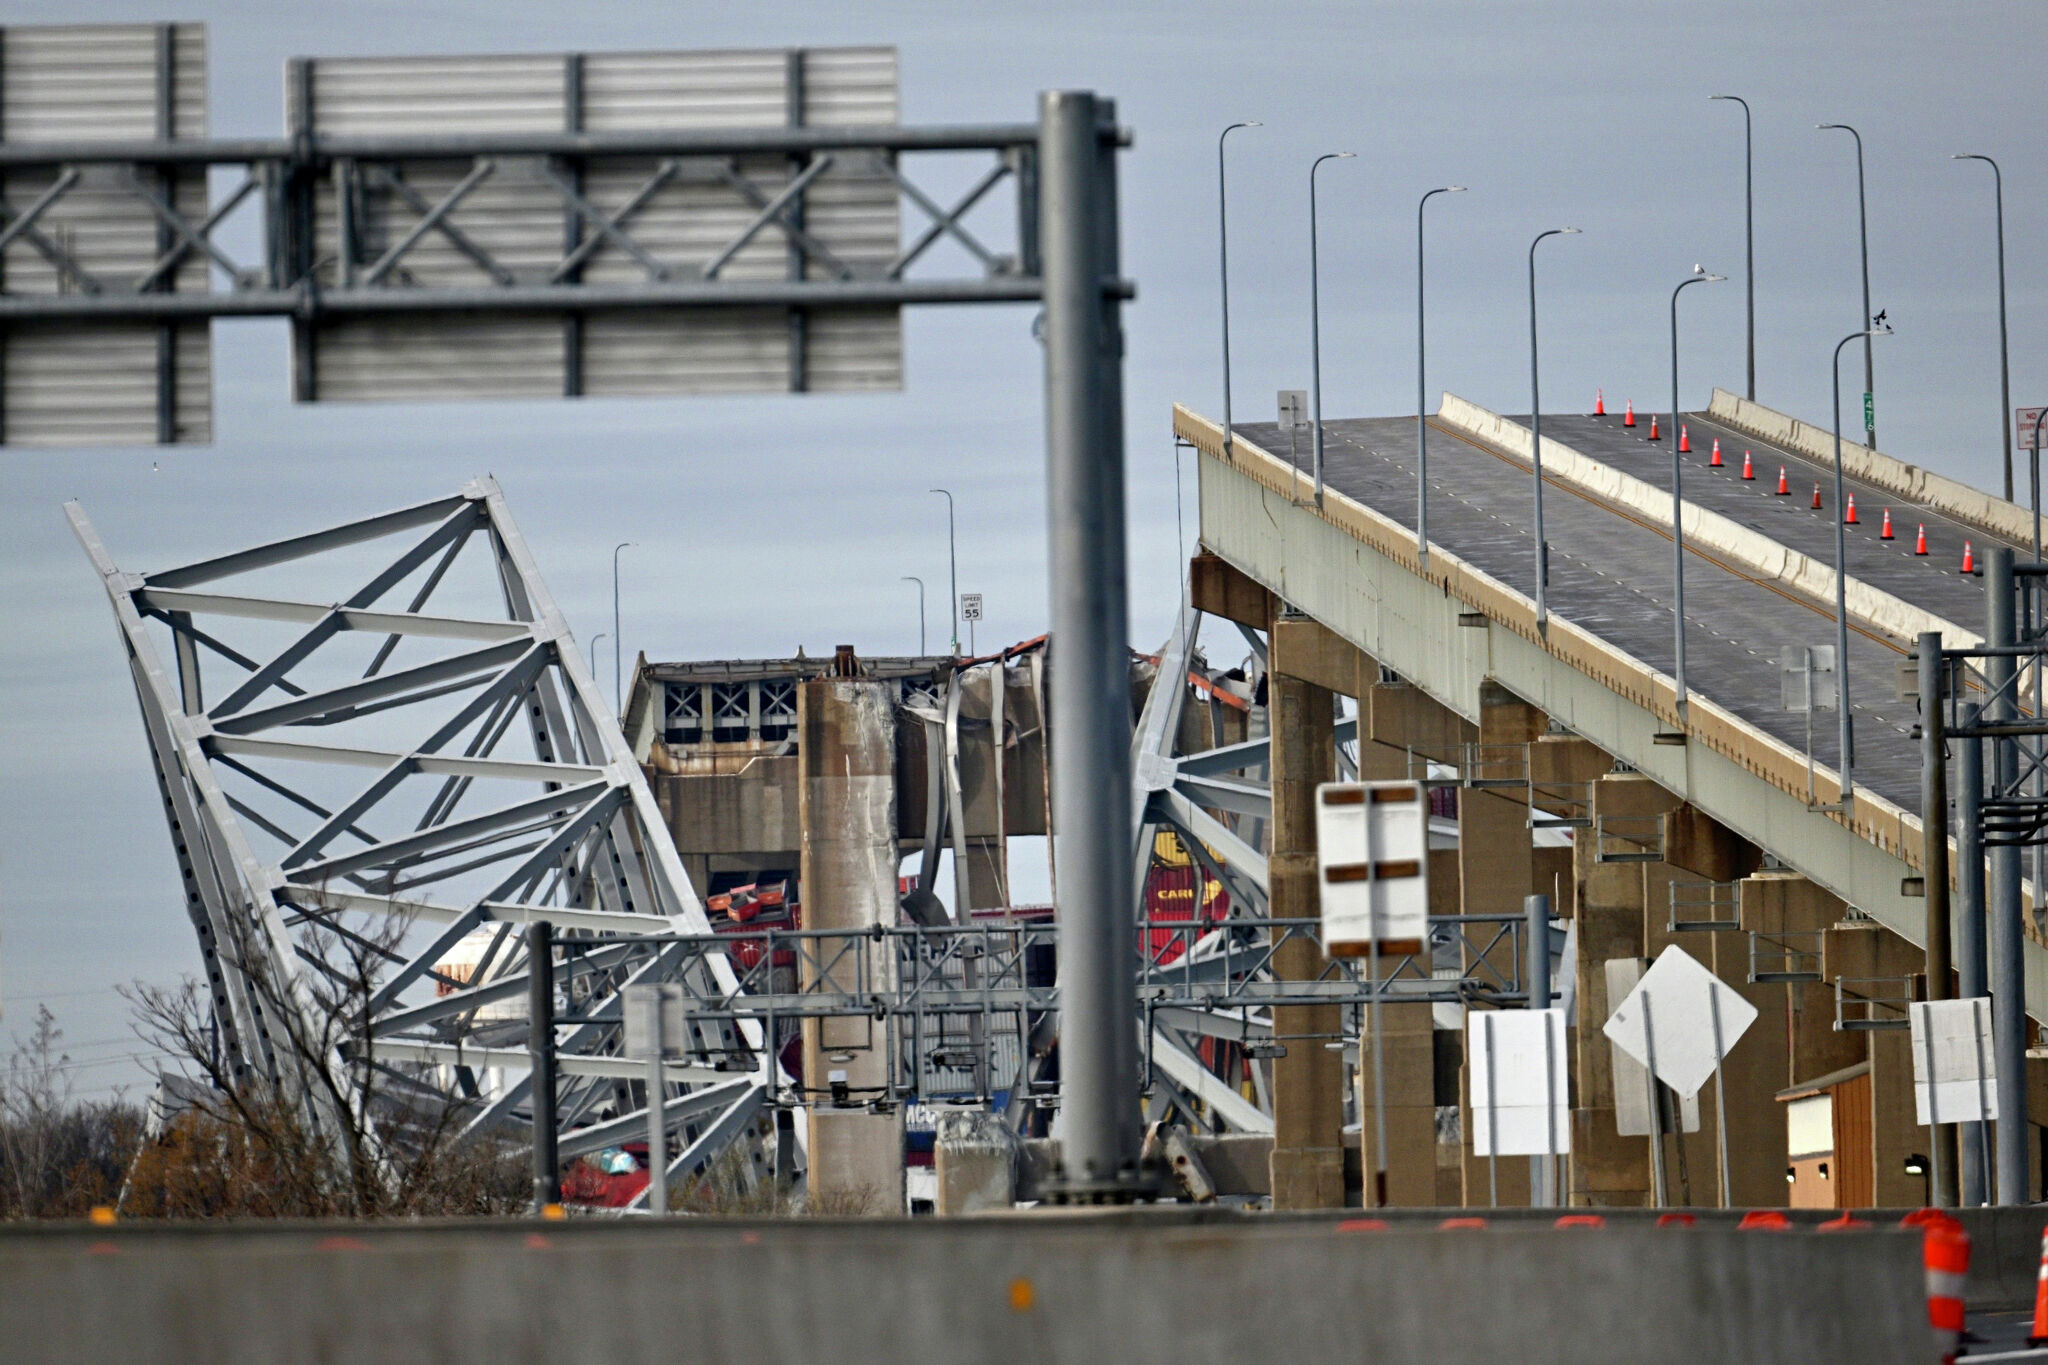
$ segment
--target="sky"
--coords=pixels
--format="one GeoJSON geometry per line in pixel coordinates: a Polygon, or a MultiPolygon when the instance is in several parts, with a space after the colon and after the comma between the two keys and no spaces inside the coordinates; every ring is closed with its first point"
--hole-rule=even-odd
{"type": "MultiPolygon", "coordinates": [[[[1470,186],[1429,206],[1429,389],[1520,412],[1529,407],[1527,244],[1539,230],[1572,224],[1584,235],[1546,242],[1540,260],[1542,389],[1551,411],[1670,403],[1669,290],[1699,262],[1732,280],[1686,293],[1682,314],[1682,405],[1744,382],[1742,111],[1708,95],[1743,94],[1755,110],[1757,398],[1813,422],[1828,419],[1828,352],[1860,319],[1854,144],[1816,122],[1854,123],[1866,145],[1872,299],[1899,331],[1876,349],[1879,443],[1893,454],[1996,491],[2001,461],[1996,243],[1990,169],[1948,155],[1987,152],[2004,165],[2013,403],[2048,402],[2043,226],[2048,217],[2037,80],[2004,54],[2039,50],[2048,9],[2030,0],[1888,6],[1828,3],[1412,3],[895,2],[703,4],[327,0],[317,5],[11,0],[8,23],[194,21],[207,25],[211,131],[220,137],[279,133],[283,61],[294,56],[895,44],[906,124],[1030,121],[1040,89],[1084,87],[1115,98],[1135,141],[1120,163],[1124,268],[1139,292],[1124,312],[1132,643],[1153,649],[1166,634],[1195,527],[1190,469],[1178,517],[1170,404],[1220,412],[1215,135],[1227,122],[1263,121],[1229,140],[1233,375],[1238,420],[1271,420],[1275,389],[1309,386],[1307,167],[1323,151],[1357,152],[1319,176],[1324,413],[1332,417],[1415,411],[1415,199],[1438,184],[1470,186]]],[[[984,648],[1045,629],[1042,386],[1029,308],[978,306],[907,314],[905,387],[900,394],[413,406],[291,404],[282,323],[260,320],[215,324],[215,444],[204,448],[0,453],[0,1039],[27,1033],[42,1002],[66,1031],[81,1095],[142,1081],[117,983],[172,980],[198,968],[133,700],[106,603],[59,510],[80,498],[121,566],[140,571],[449,492],[477,473],[495,473],[579,641],[611,627],[611,546],[624,540],[620,611],[627,658],[709,659],[917,647],[916,573],[930,585],[933,647],[942,643],[948,542],[940,484],[957,496],[960,590],[985,594],[984,648]]],[[[1853,431],[1861,376],[1844,364],[1845,420],[1853,431]]]]}

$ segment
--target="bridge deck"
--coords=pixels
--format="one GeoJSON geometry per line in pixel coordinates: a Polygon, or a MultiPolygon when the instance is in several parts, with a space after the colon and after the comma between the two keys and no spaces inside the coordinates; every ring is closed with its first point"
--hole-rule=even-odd
{"type": "MultiPolygon", "coordinates": [[[[1551,548],[1549,609],[1666,674],[1674,667],[1670,530],[1555,478],[1546,478],[1545,521],[1551,548]]],[[[1783,646],[1833,643],[1832,605],[1764,581],[1710,550],[1687,546],[1688,685],[1748,723],[1798,749],[1806,745],[1806,718],[1781,710],[1778,660],[1783,646]]],[[[1430,540],[1520,591],[1531,592],[1533,580],[1532,488],[1526,465],[1457,429],[1431,422],[1430,540]]],[[[1919,751],[1909,732],[1916,719],[1912,704],[1896,700],[1895,670],[1910,643],[1852,623],[1850,673],[1859,781],[1908,810],[1918,807],[1919,751]]],[[[1415,426],[1412,418],[1325,421],[1325,478],[1331,487],[1412,530],[1415,524],[1415,426]]],[[[1945,598],[1920,603],[1966,623],[1981,620],[1981,581],[1929,570],[1918,578],[1950,590],[1945,598]],[[1977,608],[1948,601],[1973,593],[1977,608]]],[[[1832,527],[1809,509],[1796,518],[1767,505],[1747,514],[1775,536],[1794,520],[1815,544],[1794,546],[1832,562],[1832,527]]],[[[1614,418],[1604,419],[1625,441],[1626,470],[1648,481],[1658,465],[1664,472],[1658,486],[1668,488],[1668,447],[1640,442],[1614,418]]],[[[1593,446],[1587,435],[1607,436],[1602,419],[1545,419],[1545,433],[1596,458],[1623,459],[1593,446]]],[[[1825,767],[1837,763],[1835,717],[1821,712],[1813,718],[1813,755],[1825,767]]],[[[1239,424],[1240,436],[1285,459],[1289,442],[1276,424],[1239,424]]],[[[1295,442],[1304,498],[1311,496],[1307,432],[1295,442]]],[[[1872,529],[1855,546],[1867,558],[1887,554],[1872,529]]],[[[1714,471],[1703,469],[1686,487],[1714,494],[1714,471]]]]}

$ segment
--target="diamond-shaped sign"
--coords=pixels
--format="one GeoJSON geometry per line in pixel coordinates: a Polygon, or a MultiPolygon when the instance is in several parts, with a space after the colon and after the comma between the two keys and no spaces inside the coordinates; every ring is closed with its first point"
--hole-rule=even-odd
{"type": "Polygon", "coordinates": [[[1695,1096],[1757,1016],[1757,1009],[1675,944],[1667,947],[1629,995],[1614,1009],[1603,1030],[1612,1041],[1682,1096],[1695,1096]]]}

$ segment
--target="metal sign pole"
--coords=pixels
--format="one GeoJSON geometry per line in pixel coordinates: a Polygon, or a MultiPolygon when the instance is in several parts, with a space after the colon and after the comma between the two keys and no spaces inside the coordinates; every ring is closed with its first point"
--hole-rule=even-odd
{"type": "Polygon", "coordinates": [[[1118,264],[1113,108],[1090,92],[1050,91],[1040,97],[1040,234],[1043,274],[1051,637],[1061,685],[1052,692],[1051,770],[1079,778],[1054,783],[1053,802],[1061,888],[1061,1081],[1065,1131],[1060,1182],[1071,1199],[1126,1199],[1138,1193],[1137,1016],[1132,985],[1137,966],[1130,886],[1132,828],[1121,328],[1114,288],[1118,264]]]}
{"type": "MultiPolygon", "coordinates": [[[[1548,940],[1550,898],[1542,893],[1525,897],[1524,983],[1530,1010],[1543,1010],[1549,1008],[1551,997],[1550,965],[1548,940]]],[[[1546,1115],[1546,1129],[1551,1139],[1544,1156],[1531,1158],[1532,1202],[1539,1207],[1553,1207],[1558,1202],[1552,1180],[1556,1151],[1554,1117],[1546,1115]]],[[[1545,1023],[1546,1065],[1550,1037],[1545,1023]]],[[[1546,1095],[1554,1084],[1546,1071],[1546,1095]]]]}
{"type": "MultiPolygon", "coordinates": [[[[1377,883],[1369,879],[1367,883],[1368,985],[1368,1025],[1371,1036],[1374,1114],[1374,1156],[1372,1188],[1366,1195],[1367,1207],[1385,1207],[1387,1200],[1388,1173],[1384,1047],[1378,967],[1380,910],[1377,883]]],[[[1368,871],[1376,867],[1372,836],[1372,803],[1369,797],[1361,806],[1361,838],[1364,864],[1368,871]]]]}
{"type": "Polygon", "coordinates": [[[1931,1204],[1936,1207],[1949,1207],[1943,1176],[1944,1170],[1938,1136],[1940,1121],[1937,1114],[1939,1087],[1935,1065],[1933,1020],[1923,1013],[1923,1036],[1926,1083],[1927,1087],[1928,1129],[1931,1170],[1931,1204]]]}
{"type": "Polygon", "coordinates": [[[1543,1018],[1545,1099],[1546,1154],[1540,1159],[1540,1188],[1535,1193],[1540,1207],[1556,1207],[1560,1204],[1556,1188],[1558,1146],[1555,1114],[1556,1098],[1554,1046],[1548,1015],[1543,1018]]]}
{"type": "Polygon", "coordinates": [[[1482,1034],[1485,1039],[1487,1096],[1489,1183],[1489,1207],[1498,1207],[1497,1154],[1500,1142],[1498,1129],[1495,1054],[1492,1012],[1484,1012],[1482,1016],[1482,1034]]]}
{"type": "MultiPolygon", "coordinates": [[[[1716,1097],[1716,1128],[1721,1208],[1731,1208],[1730,1175],[1725,1108],[1725,1078],[1723,1070],[1724,1053],[1718,992],[1710,985],[1707,993],[1711,1023],[1711,1037],[1714,1053],[1714,1073],[1716,1097]]],[[[1646,997],[1645,1002],[1646,1022],[1648,1002],[1646,997]]]]}
{"type": "MultiPolygon", "coordinates": [[[[1956,889],[1954,917],[1958,925],[1957,972],[1959,995],[1976,1000],[1987,996],[1988,984],[1985,926],[1985,863],[1982,840],[1983,740],[1967,735],[1958,740],[1954,827],[1956,835],[1956,889]]],[[[1959,1145],[1960,1200],[1966,1207],[1991,1203],[1990,1125],[1979,1120],[1963,1125],[1959,1145]]],[[[1979,706],[1963,702],[1957,724],[1966,731],[1975,729],[1982,719],[1979,706]]]]}
{"type": "Polygon", "coordinates": [[[1642,997],[1646,1083],[1649,1106],[1649,1114],[1654,1206],[1660,1208],[1667,1207],[1665,1162],[1662,1144],[1662,1115],[1655,1066],[1655,1055],[1652,1022],[1651,996],[1645,991],[1642,997]]]}
{"type": "Polygon", "coordinates": [[[659,986],[648,989],[652,1027],[646,1074],[648,1141],[648,1207],[650,1215],[659,1218],[666,1214],[667,1170],[665,1119],[665,1080],[663,1063],[665,1048],[665,1001],[659,986]]]}
{"type": "Polygon", "coordinates": [[[531,1062],[534,1212],[540,1214],[561,1199],[556,1124],[556,1067],[553,1012],[554,999],[551,924],[538,919],[528,925],[527,942],[529,985],[529,1047],[531,1062]]]}

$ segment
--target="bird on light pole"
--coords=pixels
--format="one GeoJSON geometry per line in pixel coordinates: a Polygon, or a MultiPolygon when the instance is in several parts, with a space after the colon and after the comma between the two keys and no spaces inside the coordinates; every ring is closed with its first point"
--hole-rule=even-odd
{"type": "Polygon", "coordinates": [[[1831,364],[1833,399],[1835,513],[1836,661],[1838,724],[1838,759],[1841,773],[1840,802],[1842,811],[1849,811],[1853,787],[1851,706],[1849,684],[1846,596],[1844,484],[1841,450],[1840,380],[1839,365],[1842,348],[1861,337],[1867,346],[1876,337],[1893,335],[1891,328],[1868,328],[1847,334],[1835,347],[1831,364]]]}
{"type": "Polygon", "coordinates": [[[1223,386],[1223,425],[1222,442],[1224,458],[1229,461],[1233,454],[1230,359],[1229,297],[1227,239],[1227,210],[1225,141],[1230,133],[1239,129],[1263,127],[1262,123],[1252,120],[1234,122],[1223,129],[1218,138],[1219,278],[1220,282],[1223,386]]]}

